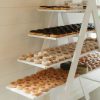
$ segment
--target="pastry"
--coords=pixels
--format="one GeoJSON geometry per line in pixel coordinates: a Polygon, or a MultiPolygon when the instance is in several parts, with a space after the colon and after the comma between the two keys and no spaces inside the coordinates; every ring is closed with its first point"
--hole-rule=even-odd
{"type": "Polygon", "coordinates": [[[37,74],[33,74],[30,76],[25,77],[22,79],[20,79],[15,82],[12,82],[10,86],[13,88],[17,88],[17,89],[22,91],[28,94],[31,94],[35,96],[39,96],[43,94],[43,92],[47,92],[51,89],[56,87],[57,86],[64,84],[66,80],[68,72],[61,70],[63,69],[58,69],[50,68],[49,69],[43,70],[39,72],[35,73],[37,74]]]}
{"type": "Polygon", "coordinates": [[[18,87],[17,86],[17,82],[11,82],[11,85],[10,83],[9,87],[14,88],[18,87]]]}
{"type": "MultiPolygon", "coordinates": [[[[41,64],[45,66],[49,66],[55,63],[58,63],[60,61],[64,61],[64,60],[72,58],[76,47],[76,42],[72,43],[71,43],[63,45],[58,47],[50,48],[44,50],[40,52],[34,53],[35,54],[31,53],[26,55],[21,55],[23,56],[18,59],[20,60],[24,60],[30,62],[32,62],[36,64],[41,64]]],[[[82,52],[82,53],[91,52],[89,51],[94,50],[98,48],[97,41],[96,39],[89,38],[85,40],[83,45],[82,52]]]]}
{"type": "MultiPolygon", "coordinates": [[[[81,28],[81,23],[79,24],[74,24],[62,26],[57,27],[59,26],[55,27],[47,28],[35,30],[31,30],[30,32],[31,36],[32,34],[35,35],[49,37],[57,38],[66,36],[71,35],[78,34],[81,28]]],[[[92,31],[93,30],[94,32],[95,28],[94,25],[90,23],[89,23],[88,27],[88,31],[92,31]]]]}

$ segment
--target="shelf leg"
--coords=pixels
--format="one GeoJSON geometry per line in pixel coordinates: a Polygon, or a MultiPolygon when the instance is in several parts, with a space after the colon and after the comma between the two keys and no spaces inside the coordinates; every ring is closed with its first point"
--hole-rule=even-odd
{"type": "MultiPolygon", "coordinates": [[[[68,15],[66,15],[67,18],[65,20],[64,15],[64,13],[60,13],[62,12],[58,13],[58,25],[61,26],[61,22],[62,22],[62,26],[65,25],[71,24],[70,23],[68,20],[68,15]]],[[[74,40],[74,38],[68,38],[68,43],[72,43],[74,40]]]]}
{"type": "Polygon", "coordinates": [[[58,16],[58,26],[62,26],[65,25],[62,13],[60,12],[59,11],[57,18],[58,16]]]}
{"type": "MultiPolygon", "coordinates": [[[[69,73],[66,84],[66,88],[65,86],[66,90],[66,94],[67,93],[66,95],[68,96],[68,92],[69,92],[71,88],[70,89],[70,84],[72,84],[73,83],[76,72],[79,59],[79,58],[81,54],[81,52],[85,38],[88,25],[89,20],[90,18],[90,16],[92,12],[91,2],[90,4],[91,0],[89,0],[87,8],[83,19],[83,23],[81,28],[78,41],[76,47],[75,52],[73,57],[72,62],[69,73]]],[[[68,100],[70,100],[69,98],[68,100]]]]}
{"type": "Polygon", "coordinates": [[[80,85],[83,93],[85,97],[85,100],[90,100],[90,95],[89,94],[85,89],[85,87],[80,77],[79,79],[80,85]]]}
{"type": "Polygon", "coordinates": [[[57,13],[51,12],[53,13],[48,14],[49,20],[47,19],[48,24],[47,22],[48,29],[50,27],[58,26],[56,25],[58,25],[57,21],[58,23],[57,13]]]}
{"type": "Polygon", "coordinates": [[[100,52],[100,20],[98,15],[98,11],[95,0],[91,1],[94,3],[91,3],[91,6],[94,8],[92,12],[93,17],[96,30],[98,43],[99,49],[100,52]]]}

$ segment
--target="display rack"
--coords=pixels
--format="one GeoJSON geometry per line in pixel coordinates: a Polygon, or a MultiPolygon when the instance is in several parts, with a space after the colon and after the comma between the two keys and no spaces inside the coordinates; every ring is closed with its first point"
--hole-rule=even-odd
{"type": "MultiPolygon", "coordinates": [[[[78,63],[80,56],[81,55],[82,57],[81,52],[82,48],[85,38],[88,24],[91,13],[92,13],[94,19],[96,31],[97,33],[97,38],[99,46],[99,52],[100,50],[100,33],[99,35],[100,30],[99,26],[100,26],[99,22],[98,13],[97,14],[98,10],[97,12],[96,1],[94,0],[92,0],[92,3],[91,0],[88,0],[88,5],[85,11],[81,11],[84,12],[85,12],[84,18],[83,19],[82,26],[80,31],[78,40],[75,51],[74,55],[72,59],[67,59],[69,60],[67,61],[72,60],[72,63],[70,68],[68,77],[65,86],[64,84],[65,92],[65,96],[66,96],[65,100],[72,100],[72,98],[70,98],[70,94],[71,86],[75,79],[74,77],[76,72],[78,63]]],[[[37,97],[33,96],[24,94],[23,92],[15,89],[9,88],[8,89],[10,90],[17,93],[27,97],[31,99],[35,99],[37,97]]],[[[21,61],[17,60],[20,62],[31,65],[43,68],[45,67],[41,65],[32,64],[28,62],[21,61]]],[[[65,11],[63,12],[70,13],[68,12],[73,13],[73,12],[76,13],[80,13],[80,9],[79,11],[73,10],[75,11],[65,11]]],[[[84,93],[86,100],[90,100],[89,94],[84,93]]],[[[85,76],[90,78],[92,76],[89,74],[85,74],[87,75],[85,76]]],[[[58,64],[62,63],[63,62],[59,62],[58,64]]],[[[45,10],[41,10],[39,11],[43,11],[45,10]]],[[[50,10],[46,10],[44,11],[48,11],[50,10]]],[[[48,91],[46,94],[49,93],[48,91]]],[[[51,9],[50,11],[52,11],[51,9]]],[[[57,12],[59,12],[58,10],[57,12]]],[[[39,38],[38,36],[37,38],[39,38]]],[[[47,37],[46,39],[48,39],[47,37]]],[[[65,60],[64,62],[66,62],[65,60]]],[[[53,66],[55,66],[54,64],[53,66]]],[[[38,96],[37,98],[39,98],[38,96]]]]}

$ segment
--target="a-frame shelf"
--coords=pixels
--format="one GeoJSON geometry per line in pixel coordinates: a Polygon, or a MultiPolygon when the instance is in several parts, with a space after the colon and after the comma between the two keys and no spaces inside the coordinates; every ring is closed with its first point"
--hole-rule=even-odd
{"type": "MultiPolygon", "coordinates": [[[[83,23],[80,31],[78,41],[76,47],[75,52],[72,59],[72,63],[69,71],[68,77],[65,79],[67,80],[65,85],[64,86],[65,91],[66,95],[67,100],[71,100],[70,97],[69,93],[70,93],[71,86],[73,82],[75,79],[75,77],[74,77],[76,73],[78,62],[81,55],[81,52],[84,41],[86,34],[86,32],[89,20],[91,13],[92,13],[94,19],[95,25],[97,36],[98,44],[99,44],[98,46],[100,51],[100,33],[99,35],[100,30],[99,25],[100,27],[99,19],[97,13],[98,12],[97,9],[96,4],[96,0],[93,0],[91,3],[91,0],[88,0],[88,4],[86,10],[84,11],[77,10],[73,10],[65,11],[65,10],[61,12],[70,13],[77,13],[84,12],[85,14],[83,20],[82,24],[83,23]]],[[[37,97],[25,94],[23,92],[13,88],[13,89],[11,88],[7,88],[10,90],[17,93],[27,97],[31,99],[37,99],[40,97],[37,97]]],[[[91,78],[92,75],[88,74],[86,74],[86,77],[91,78]]],[[[86,94],[85,96],[86,93],[84,94],[86,99],[87,100],[89,100],[89,95],[88,98],[86,94]]],[[[40,11],[44,11],[48,12],[48,10],[44,10],[40,9],[42,10],[39,9],[40,11]]],[[[45,93],[41,96],[43,96],[49,93],[48,91],[47,93],[45,93]]],[[[51,9],[50,12],[53,12],[55,11],[54,10],[52,11],[51,9]]],[[[56,10],[55,12],[59,12],[59,9],[58,11],[56,10]]],[[[41,66],[35,65],[33,66],[37,66],[39,67],[41,66]]],[[[58,87],[54,89],[55,90],[57,90],[58,87]]],[[[88,54],[87,52],[86,56],[88,54]]],[[[52,91],[53,90],[49,91],[52,92],[52,91]]],[[[27,62],[22,62],[25,63],[27,62]]],[[[62,63],[61,61],[60,63],[62,63]]],[[[60,88],[62,88],[61,86],[60,88]]],[[[95,76],[95,73],[94,74],[95,76]]]]}

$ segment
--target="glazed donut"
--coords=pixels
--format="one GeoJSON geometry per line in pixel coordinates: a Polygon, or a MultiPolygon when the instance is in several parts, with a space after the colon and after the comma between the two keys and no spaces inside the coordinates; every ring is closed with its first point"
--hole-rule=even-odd
{"type": "Polygon", "coordinates": [[[34,97],[34,94],[36,96],[40,96],[42,93],[42,91],[38,90],[33,90],[35,91],[31,91],[31,93],[34,97]]]}
{"type": "Polygon", "coordinates": [[[22,84],[18,84],[16,88],[20,90],[24,89],[24,85],[22,84]]]}
{"type": "Polygon", "coordinates": [[[29,56],[27,59],[26,57],[26,61],[31,62],[32,60],[31,56],[30,58],[29,56]]]}
{"type": "Polygon", "coordinates": [[[30,91],[29,87],[24,87],[23,90],[24,92],[30,94],[31,91],[30,91]]]}
{"type": "Polygon", "coordinates": [[[53,63],[50,61],[45,61],[47,62],[42,61],[42,64],[45,66],[49,66],[53,63]]]}
{"type": "Polygon", "coordinates": [[[21,55],[23,56],[19,57],[19,60],[26,60],[27,59],[27,55],[21,55]]]}
{"type": "Polygon", "coordinates": [[[9,86],[9,87],[14,88],[18,87],[17,86],[17,82],[11,82],[9,86]]]}
{"type": "Polygon", "coordinates": [[[34,57],[34,54],[33,53],[29,53],[28,55],[27,53],[27,57],[32,58],[30,57],[34,57]]]}
{"type": "Polygon", "coordinates": [[[37,64],[41,64],[42,63],[42,59],[37,59],[39,60],[34,59],[34,63],[37,64]]]}

